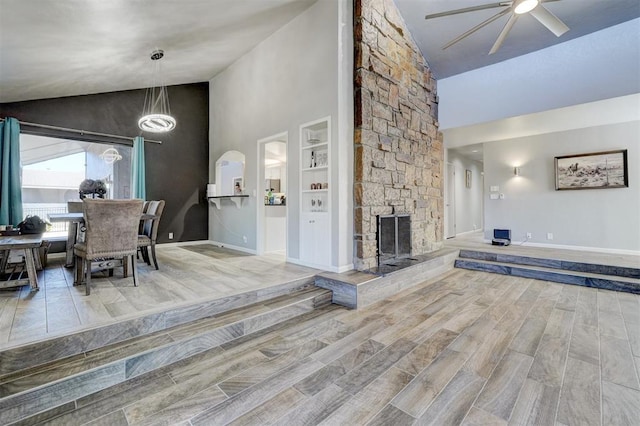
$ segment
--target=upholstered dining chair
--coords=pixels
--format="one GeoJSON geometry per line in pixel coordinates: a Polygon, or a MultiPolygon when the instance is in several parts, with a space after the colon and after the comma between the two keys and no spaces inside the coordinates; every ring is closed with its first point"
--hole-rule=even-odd
{"type": "Polygon", "coordinates": [[[100,269],[112,269],[117,266],[122,266],[124,278],[128,276],[128,262],[131,257],[132,263],[134,286],[137,286],[137,269],[135,259],[137,248],[138,229],[143,206],[143,200],[114,200],[92,199],[83,199],[83,207],[85,235],[85,241],[74,245],[74,253],[76,257],[76,283],[81,284],[83,274],[86,287],[86,295],[90,295],[91,277],[92,268],[96,267],[100,269]]]}
{"type": "Polygon", "coordinates": [[[140,233],[138,236],[138,248],[139,248],[143,258],[151,266],[149,255],[149,247],[150,249],[156,271],[159,269],[155,249],[159,223],[164,209],[165,204],[165,200],[158,200],[156,201],[148,201],[145,213],[157,216],[153,219],[145,220],[140,233]]]}

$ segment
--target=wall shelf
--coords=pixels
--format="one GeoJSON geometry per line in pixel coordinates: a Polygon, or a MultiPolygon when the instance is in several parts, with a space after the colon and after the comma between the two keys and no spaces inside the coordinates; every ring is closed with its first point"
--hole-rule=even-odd
{"type": "Polygon", "coordinates": [[[331,133],[330,116],[300,125],[300,180],[300,225],[299,258],[303,264],[323,269],[331,269],[332,242],[331,223],[332,218],[331,205],[331,172],[333,167],[331,159],[331,133]],[[312,189],[310,187],[318,188],[319,185],[326,188],[312,189]]]}
{"type": "Polygon", "coordinates": [[[249,195],[228,195],[226,196],[221,196],[207,197],[209,201],[213,204],[219,209],[221,208],[220,205],[220,200],[225,199],[227,199],[233,202],[239,210],[241,208],[242,202],[244,199],[249,197],[249,195]]]}

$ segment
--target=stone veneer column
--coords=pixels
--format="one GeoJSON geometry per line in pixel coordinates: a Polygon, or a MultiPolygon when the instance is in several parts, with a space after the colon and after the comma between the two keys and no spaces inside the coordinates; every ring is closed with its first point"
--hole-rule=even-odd
{"type": "Polygon", "coordinates": [[[360,270],[376,267],[376,242],[377,214],[409,213],[412,220],[412,255],[422,254],[441,248],[443,239],[443,165],[444,155],[442,137],[438,131],[436,81],[432,77],[427,64],[412,38],[392,0],[354,0],[355,94],[355,120],[354,187],[356,256],[355,267],[360,270]]]}

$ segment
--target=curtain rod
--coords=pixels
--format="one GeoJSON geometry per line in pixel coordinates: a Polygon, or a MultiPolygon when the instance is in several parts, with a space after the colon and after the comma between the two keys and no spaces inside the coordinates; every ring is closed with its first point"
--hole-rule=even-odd
{"type": "MultiPolygon", "coordinates": [[[[83,135],[87,135],[107,137],[120,139],[132,141],[134,139],[128,137],[110,134],[88,131],[62,127],[41,124],[22,121],[18,121],[19,123],[24,125],[53,130],[65,131],[70,132],[77,133],[83,135]]],[[[149,142],[153,143],[162,144],[162,142],[160,141],[148,139],[144,138],[145,142],[149,142]]],[[[0,121],[6,121],[3,117],[0,121]]]]}

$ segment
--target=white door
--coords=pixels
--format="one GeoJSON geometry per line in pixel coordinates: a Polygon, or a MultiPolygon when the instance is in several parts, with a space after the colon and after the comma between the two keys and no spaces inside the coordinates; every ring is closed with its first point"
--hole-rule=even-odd
{"type": "Polygon", "coordinates": [[[452,163],[447,163],[447,174],[445,198],[445,217],[447,225],[445,238],[450,238],[455,237],[456,233],[455,208],[455,167],[452,163]]]}

